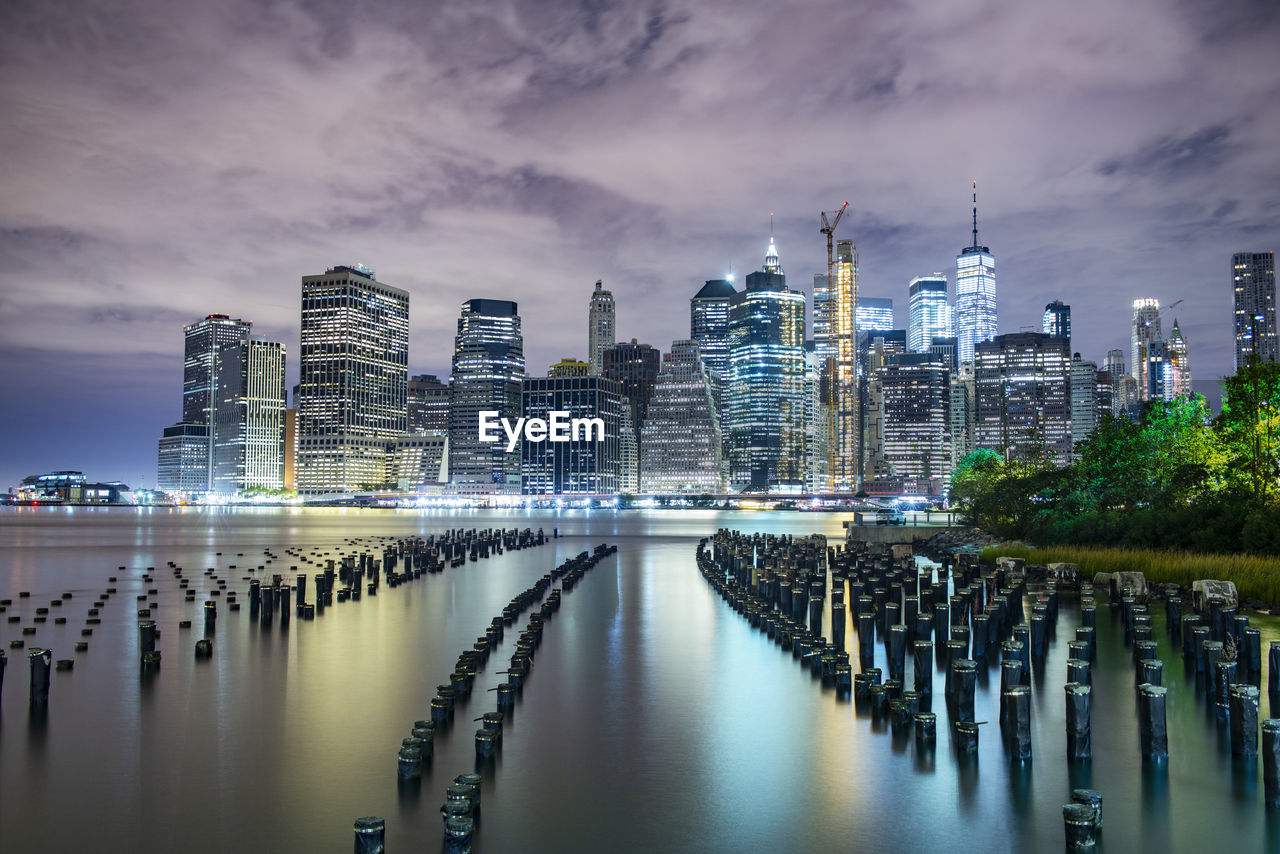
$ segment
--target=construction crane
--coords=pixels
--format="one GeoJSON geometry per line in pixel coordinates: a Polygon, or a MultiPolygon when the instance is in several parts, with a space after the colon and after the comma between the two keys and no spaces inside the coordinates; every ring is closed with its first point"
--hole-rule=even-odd
{"type": "MultiPolygon", "coordinates": [[[[824,362],[823,371],[827,376],[826,404],[828,409],[828,427],[829,461],[828,474],[833,490],[836,484],[836,459],[839,443],[839,436],[837,432],[838,384],[836,360],[834,356],[828,355],[824,362]]],[[[828,214],[825,210],[820,212],[822,224],[820,231],[826,238],[827,260],[827,286],[829,296],[834,286],[834,233],[848,206],[846,200],[839,209],[828,214]]],[[[828,318],[828,338],[831,334],[830,318],[828,318]]],[[[830,309],[830,295],[828,301],[828,312],[830,309]]]]}

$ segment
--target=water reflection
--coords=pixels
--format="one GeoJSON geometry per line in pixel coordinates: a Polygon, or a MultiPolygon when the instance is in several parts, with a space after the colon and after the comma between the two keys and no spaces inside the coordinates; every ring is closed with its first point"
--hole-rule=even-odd
{"type": "MultiPolygon", "coordinates": [[[[47,716],[9,729],[0,740],[0,776],[5,782],[0,849],[99,850],[103,847],[185,851],[346,849],[356,815],[385,815],[389,850],[443,849],[438,808],[447,782],[462,770],[481,770],[485,808],[477,850],[934,850],[942,832],[951,851],[1055,850],[1062,845],[1061,807],[1073,788],[1097,788],[1106,797],[1106,840],[1117,849],[1207,850],[1229,840],[1244,850],[1264,850],[1280,833],[1261,807],[1257,763],[1232,763],[1208,704],[1195,698],[1193,677],[1181,675],[1158,608],[1151,621],[1169,688],[1170,764],[1152,768],[1138,756],[1132,659],[1116,615],[1100,600],[1092,764],[1066,763],[1062,683],[1079,610],[1064,596],[1056,641],[1033,670],[1032,762],[1010,763],[996,724],[999,672],[980,664],[974,710],[984,725],[978,754],[957,758],[942,696],[942,669],[932,673],[937,746],[927,752],[821,685],[795,659],[722,604],[693,568],[694,543],[722,526],[777,532],[840,534],[840,519],[826,515],[671,512],[637,514],[327,511],[150,511],[138,514],[96,509],[88,512],[0,515],[0,540],[10,569],[0,587],[33,590],[32,602],[74,589],[74,617],[119,573],[118,589],[72,675],[56,673],[47,716]],[[350,540],[496,525],[558,527],[566,537],[547,548],[513,552],[326,610],[313,620],[269,625],[219,605],[213,660],[197,663],[192,650],[212,583],[202,574],[209,566],[246,600],[243,568],[266,547],[281,556],[257,576],[296,565],[310,576],[350,540]],[[416,786],[396,779],[396,750],[454,664],[503,604],[564,558],[603,541],[618,542],[621,552],[585,577],[547,627],[534,671],[508,719],[500,754],[477,764],[470,718],[495,707],[492,688],[516,638],[509,629],[452,728],[445,726],[416,786]],[[146,590],[139,571],[155,565],[163,667],[145,680],[139,674],[133,597],[146,590]],[[164,568],[172,559],[198,594],[190,604],[164,568]],[[76,822],[59,820],[66,803],[76,803],[76,822]],[[192,619],[195,632],[176,629],[178,619],[192,619]]],[[[25,686],[14,672],[0,701],[11,722],[27,714],[25,686]]],[[[40,645],[71,650],[80,625],[40,627],[40,645]]],[[[856,663],[860,651],[854,618],[846,612],[846,647],[856,663]]],[[[888,667],[879,638],[870,649],[875,666],[888,667]]],[[[1264,645],[1278,634],[1264,623],[1264,645]]],[[[915,678],[909,653],[905,681],[915,678]]]]}

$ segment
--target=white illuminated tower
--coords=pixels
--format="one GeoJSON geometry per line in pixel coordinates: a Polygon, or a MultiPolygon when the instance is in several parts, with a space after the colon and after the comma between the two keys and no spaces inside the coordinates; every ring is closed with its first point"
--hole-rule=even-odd
{"type": "Polygon", "coordinates": [[[972,243],[957,256],[956,313],[958,355],[961,362],[973,362],[976,343],[993,340],[997,333],[997,297],[994,258],[988,247],[979,245],[977,224],[976,182],[974,180],[972,243]]]}

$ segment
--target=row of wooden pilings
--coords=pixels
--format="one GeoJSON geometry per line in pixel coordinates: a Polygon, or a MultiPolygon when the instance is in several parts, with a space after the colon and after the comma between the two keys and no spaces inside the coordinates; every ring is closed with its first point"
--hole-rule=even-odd
{"type": "MultiPolygon", "coordinates": [[[[448,685],[440,685],[430,703],[430,718],[414,721],[410,736],[403,738],[397,757],[397,776],[402,783],[417,780],[431,763],[435,741],[447,732],[456,712],[463,707],[471,695],[475,679],[503,638],[503,627],[513,624],[523,612],[546,596],[537,613],[531,614],[524,630],[520,634],[505,670],[495,671],[506,679],[488,691],[497,692],[496,708],[474,719],[482,724],[475,732],[476,771],[458,775],[446,790],[441,810],[446,849],[452,854],[470,851],[479,816],[482,770],[493,770],[488,762],[501,748],[503,728],[531,673],[536,650],[541,644],[545,625],[560,608],[563,594],[571,592],[584,575],[606,557],[617,552],[617,546],[599,544],[592,553],[583,552],[559,565],[527,589],[514,597],[470,649],[461,651],[448,685]]],[[[368,815],[354,821],[355,851],[359,854],[383,853],[385,841],[385,819],[368,815]]]]}
{"type": "MultiPolygon", "coordinates": [[[[290,587],[282,574],[274,574],[268,583],[246,574],[250,618],[263,629],[270,629],[276,620],[286,630],[292,613],[302,620],[312,620],[336,602],[359,601],[362,593],[375,597],[384,579],[389,588],[472,561],[551,542],[542,529],[458,529],[427,537],[348,539],[343,544],[357,551],[334,556],[333,550],[284,548],[284,553],[304,564],[324,565],[314,576],[314,602],[307,602],[308,575],[293,564],[289,571],[296,574],[296,585],[290,587]]],[[[159,672],[161,662],[159,612],[160,581],[153,566],[143,570],[138,582],[148,588],[137,596],[137,656],[143,676],[159,672]]],[[[220,599],[232,614],[242,608],[236,593],[214,566],[204,570],[203,635],[194,645],[195,659],[211,659],[220,599]]],[[[75,659],[54,660],[52,650],[36,646],[27,651],[30,668],[29,701],[34,715],[47,714],[52,670],[71,671],[75,659]]],[[[87,611],[76,652],[87,652],[94,629],[101,624],[103,610],[117,592],[121,576],[127,581],[128,568],[120,565],[87,611]]],[[[75,595],[69,590],[46,606],[35,607],[31,625],[23,628],[23,637],[34,635],[47,619],[51,608],[61,610],[75,595]]],[[[194,603],[198,592],[180,565],[168,560],[167,568],[187,604],[194,603]]],[[[255,567],[229,564],[228,570],[262,571],[281,557],[269,547],[263,550],[263,562],[255,567]]],[[[10,598],[0,599],[0,610],[11,624],[20,622],[23,615],[6,613],[15,605],[10,598]]],[[[3,688],[8,656],[0,649],[0,692],[3,688]]],[[[192,619],[180,619],[176,627],[181,631],[192,628],[192,619]]],[[[23,638],[9,641],[9,649],[25,648],[23,638]]],[[[18,591],[19,602],[31,599],[31,591],[18,591]]],[[[54,621],[57,626],[67,623],[67,617],[58,615],[54,621]]]]}
{"type": "MultiPolygon", "coordinates": [[[[1038,594],[1026,619],[1026,583],[1019,573],[979,565],[974,554],[940,566],[936,584],[930,572],[918,573],[912,558],[826,547],[822,539],[745,535],[724,530],[699,545],[697,558],[700,571],[730,605],[841,694],[852,689],[855,705],[890,723],[896,735],[914,729],[917,747],[928,750],[935,744],[937,720],[931,709],[934,658],[945,671],[945,700],[956,750],[962,755],[976,752],[980,722],[974,721],[976,667],[1000,651],[1000,726],[1012,761],[1031,760],[1030,676],[1041,667],[1055,633],[1058,611],[1058,585],[1051,579],[1038,594]],[[858,634],[860,672],[853,675],[844,637],[846,606],[858,634]],[[886,652],[888,679],[874,665],[874,644],[879,633],[886,652]],[[821,636],[824,601],[829,592],[832,640],[821,636]],[[913,655],[913,690],[903,689],[908,644],[913,655]]],[[[1120,591],[1111,598],[1134,645],[1140,754],[1155,762],[1168,755],[1164,695],[1147,616],[1120,591]]],[[[1089,587],[1081,595],[1081,623],[1070,643],[1066,690],[1067,758],[1081,762],[1091,758],[1091,666],[1096,657],[1096,605],[1089,587]]],[[[1063,815],[1069,850],[1089,850],[1101,825],[1101,795],[1093,790],[1076,790],[1063,815]]],[[[1256,687],[1225,687],[1227,676],[1217,676],[1219,705],[1242,734],[1232,740],[1256,751],[1256,687]]],[[[1233,633],[1242,646],[1258,650],[1257,634],[1237,615],[1225,613],[1207,618],[1223,636],[1233,633]]],[[[1274,806],[1280,787],[1275,778],[1274,722],[1262,725],[1268,806],[1274,806]]],[[[1213,641],[1204,648],[1202,670],[1231,671],[1215,659],[1213,641]]],[[[1244,653],[1253,679],[1258,679],[1260,654],[1244,653]]]]}

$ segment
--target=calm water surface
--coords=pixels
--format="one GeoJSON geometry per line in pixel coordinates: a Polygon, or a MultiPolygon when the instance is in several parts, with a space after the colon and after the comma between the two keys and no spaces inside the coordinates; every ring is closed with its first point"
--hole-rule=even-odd
{"type": "MultiPolygon", "coordinates": [[[[26,508],[0,510],[0,598],[12,599],[0,631],[9,662],[0,707],[0,851],[350,851],[354,817],[385,816],[389,852],[440,850],[442,792],[456,774],[475,768],[472,718],[495,707],[490,693],[518,634],[510,628],[451,729],[437,734],[434,760],[417,787],[396,783],[396,750],[454,664],[508,601],[561,561],[604,541],[620,547],[570,592],[549,624],[495,762],[484,766],[483,817],[474,843],[476,851],[1054,851],[1063,847],[1061,809],[1073,787],[1090,786],[1104,793],[1104,851],[1280,851],[1280,825],[1263,810],[1260,762],[1232,761],[1225,732],[1197,697],[1156,603],[1151,615],[1169,694],[1170,760],[1155,766],[1139,758],[1133,672],[1117,619],[1100,603],[1094,687],[1093,762],[1075,768],[1065,761],[1063,682],[1078,606],[1064,596],[1054,646],[1033,685],[1033,761],[1011,764],[998,735],[998,668],[978,683],[977,718],[987,721],[976,761],[955,760],[941,707],[937,750],[923,754],[858,713],[720,601],[694,567],[695,542],[719,528],[843,537],[840,515],[674,511],[612,513],[26,508]],[[558,527],[563,537],[548,546],[503,554],[327,610],[321,618],[265,628],[220,604],[212,661],[195,661],[210,567],[247,603],[247,567],[263,564],[259,577],[316,569],[284,554],[285,547],[339,552],[347,539],[433,534],[454,527],[558,527]],[[26,651],[7,648],[41,608],[68,590],[74,595],[25,641],[76,661],[73,672],[54,672],[47,716],[29,715],[26,651]],[[155,588],[163,668],[144,678],[137,667],[136,596],[155,588]],[[119,577],[86,652],[73,653],[86,614],[112,574],[119,577]],[[179,565],[199,593],[188,605],[166,565],[179,565]],[[151,584],[139,579],[145,567],[157,567],[151,584]]],[[[1269,620],[1263,624],[1264,644],[1280,636],[1269,620]]],[[[847,631],[854,663],[857,632],[847,631]]]]}

